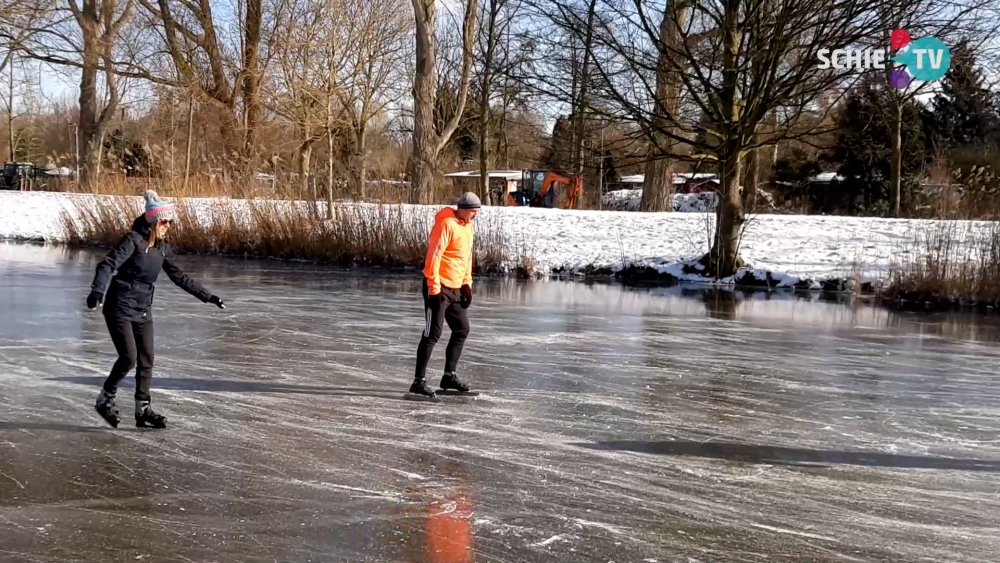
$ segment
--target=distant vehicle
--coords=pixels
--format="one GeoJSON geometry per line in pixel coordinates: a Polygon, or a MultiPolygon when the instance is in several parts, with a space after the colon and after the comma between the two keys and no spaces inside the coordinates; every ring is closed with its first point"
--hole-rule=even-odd
{"type": "Polygon", "coordinates": [[[37,177],[38,173],[37,167],[33,163],[15,162],[9,162],[4,165],[2,176],[0,179],[0,189],[17,190],[21,190],[30,189],[32,184],[37,177]]]}
{"type": "Polygon", "coordinates": [[[550,170],[524,170],[520,189],[509,194],[507,202],[508,206],[526,206],[551,208],[555,207],[556,192],[554,185],[563,185],[567,191],[567,209],[572,209],[582,190],[582,178],[577,175],[563,175],[550,170]]]}
{"type": "Polygon", "coordinates": [[[64,167],[60,168],[50,168],[25,162],[8,162],[4,166],[0,175],[0,189],[13,190],[33,190],[51,181],[74,176],[72,169],[64,167]]]}

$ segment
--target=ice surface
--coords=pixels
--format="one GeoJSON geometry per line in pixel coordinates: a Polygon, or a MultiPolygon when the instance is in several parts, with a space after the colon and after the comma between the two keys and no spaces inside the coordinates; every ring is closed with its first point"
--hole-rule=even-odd
{"type": "MultiPolygon", "coordinates": [[[[996,481],[1000,466],[999,332],[995,322],[961,317],[919,317],[810,299],[786,299],[680,288],[641,291],[601,284],[478,281],[470,335],[459,371],[485,395],[433,404],[402,401],[422,323],[418,281],[409,276],[358,276],[310,266],[181,257],[183,267],[228,301],[226,311],[202,304],[163,280],[157,292],[154,406],[169,416],[168,431],[110,430],[91,409],[98,386],[115,358],[100,315],[82,308],[98,254],[0,243],[0,539],[0,560],[16,562],[196,561],[573,562],[700,561],[704,562],[995,561],[1000,531],[996,481]]],[[[118,393],[123,413],[131,412],[131,387],[118,393]]],[[[435,351],[432,374],[440,370],[444,345],[435,351]]]]}
{"type": "MultiPolygon", "coordinates": [[[[508,231],[507,241],[514,256],[526,249],[542,272],[555,270],[578,271],[587,266],[620,268],[624,264],[647,265],[659,268],[676,267],[679,261],[700,256],[708,250],[715,219],[714,213],[641,213],[500,207],[487,207],[482,210],[481,218],[508,231]]],[[[742,256],[756,269],[790,277],[789,283],[800,278],[822,279],[836,277],[859,276],[863,279],[876,279],[884,276],[892,258],[904,259],[914,251],[913,239],[936,229],[955,229],[960,240],[967,231],[990,228],[986,222],[949,222],[848,217],[771,215],[756,215],[748,221],[741,249],[742,256]]],[[[85,202],[99,196],[36,192],[0,192],[0,238],[58,240],[62,237],[60,216],[70,198],[85,202]]],[[[194,210],[202,222],[211,222],[214,207],[220,205],[247,205],[243,200],[192,199],[194,210]]],[[[436,207],[404,206],[406,210],[431,225],[436,207]]],[[[954,249],[957,254],[970,255],[971,249],[961,245],[954,249]]]]}

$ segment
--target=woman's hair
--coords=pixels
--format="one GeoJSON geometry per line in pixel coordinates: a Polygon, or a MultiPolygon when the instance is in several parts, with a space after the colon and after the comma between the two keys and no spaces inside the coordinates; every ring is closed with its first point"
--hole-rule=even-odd
{"type": "Polygon", "coordinates": [[[157,248],[161,240],[158,234],[158,229],[157,229],[159,221],[157,221],[150,226],[150,231],[149,242],[145,251],[148,252],[149,248],[157,248]]]}

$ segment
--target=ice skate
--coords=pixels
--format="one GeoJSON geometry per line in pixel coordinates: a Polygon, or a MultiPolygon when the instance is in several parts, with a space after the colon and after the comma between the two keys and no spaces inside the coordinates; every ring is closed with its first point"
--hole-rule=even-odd
{"type": "Polygon", "coordinates": [[[149,427],[159,429],[166,429],[166,418],[163,416],[154,412],[149,405],[147,400],[142,402],[137,402],[135,416],[137,428],[144,428],[149,427]]]}
{"type": "Polygon", "coordinates": [[[440,389],[436,392],[441,395],[473,396],[477,396],[478,392],[471,391],[469,386],[460,380],[454,372],[445,372],[440,383],[440,389]]]}
{"type": "Polygon", "coordinates": [[[115,403],[115,397],[107,394],[102,390],[99,394],[95,404],[95,409],[100,416],[110,425],[114,428],[117,428],[120,421],[120,416],[119,411],[115,403]]]}
{"type": "Polygon", "coordinates": [[[412,384],[405,398],[412,400],[433,401],[437,401],[436,393],[426,385],[426,380],[422,379],[417,379],[412,384]]]}

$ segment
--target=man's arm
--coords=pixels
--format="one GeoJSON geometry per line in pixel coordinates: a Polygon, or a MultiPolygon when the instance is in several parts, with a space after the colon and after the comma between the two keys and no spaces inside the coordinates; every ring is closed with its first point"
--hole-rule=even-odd
{"type": "Polygon", "coordinates": [[[467,285],[471,287],[472,283],[473,262],[474,256],[473,245],[470,245],[467,261],[467,266],[463,282],[463,285],[467,285]]]}
{"type": "Polygon", "coordinates": [[[425,261],[425,266],[424,275],[427,280],[429,295],[435,295],[441,292],[440,268],[441,262],[444,253],[447,248],[451,238],[451,231],[447,220],[436,225],[432,232],[429,241],[427,255],[425,261]]]}

